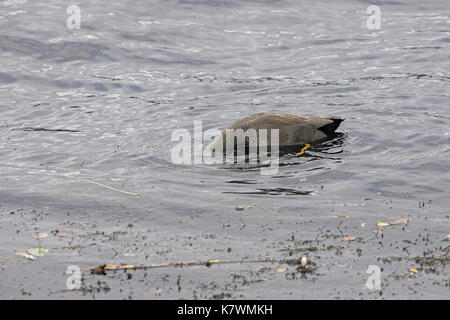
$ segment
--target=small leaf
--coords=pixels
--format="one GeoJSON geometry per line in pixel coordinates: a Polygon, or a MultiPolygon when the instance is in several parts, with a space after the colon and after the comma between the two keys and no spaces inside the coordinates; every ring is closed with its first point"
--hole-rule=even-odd
{"type": "Polygon", "coordinates": [[[391,222],[391,224],[408,224],[409,222],[410,221],[406,218],[401,218],[397,219],[391,222]]]}
{"type": "Polygon", "coordinates": [[[377,234],[381,234],[384,232],[382,231],[384,230],[377,228],[372,231],[377,234]]]}
{"type": "Polygon", "coordinates": [[[72,234],[63,232],[58,232],[57,231],[56,236],[63,237],[72,237],[72,234]]]}
{"type": "Polygon", "coordinates": [[[48,252],[48,250],[49,249],[38,246],[39,247],[34,247],[27,250],[28,253],[34,256],[38,256],[38,257],[46,255],[48,252]]]}
{"type": "Polygon", "coordinates": [[[39,238],[44,238],[48,237],[48,234],[44,232],[45,233],[36,233],[32,236],[39,238]]]}
{"type": "Polygon", "coordinates": [[[37,259],[33,256],[25,253],[19,252],[15,254],[21,256],[22,256],[29,260],[35,260],[37,259]]]}
{"type": "Polygon", "coordinates": [[[135,255],[132,250],[127,250],[124,254],[124,256],[134,256],[135,255]]]}
{"type": "Polygon", "coordinates": [[[307,265],[308,261],[308,260],[304,255],[301,259],[301,266],[304,267],[307,265]]]}
{"type": "Polygon", "coordinates": [[[412,268],[408,270],[411,272],[409,273],[414,274],[418,274],[419,272],[417,268],[412,268]]]}
{"type": "Polygon", "coordinates": [[[377,227],[389,226],[390,224],[386,222],[377,222],[377,227]]]}
{"type": "Polygon", "coordinates": [[[348,219],[351,217],[349,216],[340,215],[337,215],[333,216],[333,218],[337,218],[348,219]]]}
{"type": "Polygon", "coordinates": [[[162,288],[156,288],[154,291],[154,293],[159,295],[163,290],[162,288]]]}

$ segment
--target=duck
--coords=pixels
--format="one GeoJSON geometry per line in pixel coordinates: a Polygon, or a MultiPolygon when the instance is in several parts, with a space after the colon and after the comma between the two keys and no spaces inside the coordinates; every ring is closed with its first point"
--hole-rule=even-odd
{"type": "Polygon", "coordinates": [[[241,128],[244,132],[249,129],[255,129],[258,135],[258,130],[263,129],[267,129],[268,133],[267,145],[271,146],[270,137],[270,129],[279,129],[279,148],[307,145],[326,139],[333,135],[336,130],[345,119],[339,117],[303,116],[281,113],[257,113],[245,117],[234,122],[230,125],[222,130],[220,134],[211,145],[211,150],[215,152],[219,145],[224,152],[226,148],[226,130],[231,129],[236,130],[241,128]]]}

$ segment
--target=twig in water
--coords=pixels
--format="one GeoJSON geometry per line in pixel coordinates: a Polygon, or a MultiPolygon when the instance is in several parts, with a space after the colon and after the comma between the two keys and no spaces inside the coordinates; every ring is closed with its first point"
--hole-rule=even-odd
{"type": "Polygon", "coordinates": [[[134,196],[139,197],[139,193],[130,192],[122,190],[107,186],[97,182],[90,180],[86,180],[86,181],[111,190],[120,192],[125,194],[134,195],[134,196]]]}
{"type": "Polygon", "coordinates": [[[336,228],[338,229],[341,234],[342,237],[344,237],[344,235],[342,231],[339,227],[343,222],[344,221],[341,221],[336,228]]]}
{"type": "Polygon", "coordinates": [[[90,269],[91,274],[106,274],[106,271],[114,271],[126,269],[139,270],[144,270],[157,268],[180,267],[201,266],[203,265],[208,267],[214,264],[232,264],[255,263],[280,263],[294,265],[301,265],[301,258],[299,259],[275,260],[276,259],[254,260],[217,260],[219,259],[214,260],[200,261],[184,263],[155,264],[147,266],[122,265],[117,266],[115,265],[109,265],[103,264],[96,267],[90,269]]]}

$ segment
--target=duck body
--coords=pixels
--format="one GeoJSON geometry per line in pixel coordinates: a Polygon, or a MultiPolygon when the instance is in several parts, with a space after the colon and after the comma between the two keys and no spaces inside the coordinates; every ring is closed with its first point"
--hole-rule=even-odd
{"type": "Polygon", "coordinates": [[[222,130],[221,135],[218,136],[211,147],[214,151],[219,144],[225,149],[226,143],[226,129],[234,129],[232,130],[242,129],[244,132],[250,129],[255,129],[258,135],[258,130],[263,129],[267,129],[268,133],[268,145],[271,145],[270,134],[271,129],[279,129],[279,147],[286,147],[309,144],[325,139],[334,133],[344,119],[333,117],[301,116],[279,113],[258,113],[246,117],[236,121],[226,128],[222,130]]]}

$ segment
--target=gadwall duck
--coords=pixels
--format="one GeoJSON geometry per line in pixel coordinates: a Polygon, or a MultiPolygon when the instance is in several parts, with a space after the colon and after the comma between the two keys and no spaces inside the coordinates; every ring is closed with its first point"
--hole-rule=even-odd
{"type": "MultiPolygon", "coordinates": [[[[258,132],[259,129],[268,129],[268,133],[272,129],[279,129],[279,148],[303,145],[308,145],[317,141],[322,140],[332,135],[344,119],[336,117],[301,116],[279,113],[260,113],[251,115],[236,121],[226,128],[222,130],[221,135],[218,136],[211,147],[214,152],[217,145],[221,143],[224,151],[226,148],[226,129],[241,129],[245,131],[249,129],[254,129],[258,132]]],[[[268,145],[270,145],[270,132],[268,135],[268,145]]]]}

